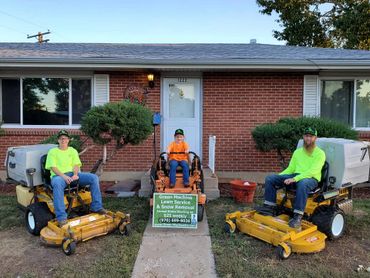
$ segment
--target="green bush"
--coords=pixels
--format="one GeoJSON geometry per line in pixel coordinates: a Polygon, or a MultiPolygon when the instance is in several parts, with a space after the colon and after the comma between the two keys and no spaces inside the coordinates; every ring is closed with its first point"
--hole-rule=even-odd
{"type": "Polygon", "coordinates": [[[153,132],[152,117],[152,112],[147,108],[139,104],[126,101],[120,101],[122,102],[108,103],[102,106],[97,106],[90,109],[84,116],[81,123],[81,130],[97,144],[100,145],[104,145],[110,143],[111,141],[115,141],[117,149],[127,144],[137,145],[146,139],[153,132]]]}
{"type": "Polygon", "coordinates": [[[258,126],[252,131],[252,136],[256,144],[257,149],[264,152],[272,151],[276,150],[284,168],[285,162],[283,152],[291,152],[295,150],[298,142],[302,137],[305,127],[312,127],[317,129],[318,133],[318,137],[326,137],[343,138],[357,140],[358,136],[357,132],[344,124],[328,119],[316,117],[306,117],[296,118],[289,117],[280,119],[275,123],[269,123],[258,126]]]}
{"type": "MultiPolygon", "coordinates": [[[[79,135],[76,135],[70,134],[71,138],[69,145],[70,146],[74,148],[79,152],[81,152],[83,143],[79,135]]],[[[57,133],[47,138],[40,142],[42,144],[57,144],[58,146],[58,142],[57,133]]]]}

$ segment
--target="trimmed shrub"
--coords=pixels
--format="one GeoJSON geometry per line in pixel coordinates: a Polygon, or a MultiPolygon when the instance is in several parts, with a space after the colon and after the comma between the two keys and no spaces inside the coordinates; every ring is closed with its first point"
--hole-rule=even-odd
{"type": "Polygon", "coordinates": [[[283,167],[285,167],[285,160],[283,154],[285,152],[293,152],[296,148],[298,142],[302,137],[304,129],[308,127],[316,128],[318,132],[318,137],[329,137],[351,139],[356,140],[358,139],[358,135],[357,131],[353,130],[349,127],[341,123],[328,119],[316,117],[306,117],[296,118],[288,117],[279,119],[276,123],[269,123],[258,126],[252,131],[252,136],[256,144],[257,149],[264,152],[273,151],[277,151],[279,157],[283,167]]]}

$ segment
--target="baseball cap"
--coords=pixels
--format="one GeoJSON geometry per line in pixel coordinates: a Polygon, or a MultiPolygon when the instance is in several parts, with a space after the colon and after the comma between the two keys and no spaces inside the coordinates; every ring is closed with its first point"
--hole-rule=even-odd
{"type": "Polygon", "coordinates": [[[184,137],[184,131],[182,129],[178,129],[176,130],[174,135],[176,136],[177,135],[183,135],[184,137]]]}
{"type": "Polygon", "coordinates": [[[64,130],[60,130],[57,135],[58,140],[61,136],[65,136],[69,138],[70,138],[70,136],[68,132],[69,131],[64,130]]]}
{"type": "Polygon", "coordinates": [[[317,131],[316,129],[311,127],[308,127],[304,129],[304,133],[305,135],[308,134],[315,136],[317,136],[317,131]]]}

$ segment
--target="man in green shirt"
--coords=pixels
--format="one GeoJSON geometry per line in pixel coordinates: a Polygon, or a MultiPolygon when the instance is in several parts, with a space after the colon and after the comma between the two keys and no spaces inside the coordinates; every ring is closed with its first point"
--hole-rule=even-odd
{"type": "Polygon", "coordinates": [[[100,190],[98,177],[94,174],[90,173],[80,172],[81,162],[77,151],[73,147],[69,147],[70,136],[66,130],[60,130],[57,136],[59,146],[49,150],[47,157],[45,168],[51,171],[51,183],[53,190],[53,198],[55,213],[59,226],[61,227],[67,223],[67,217],[66,208],[64,202],[64,191],[66,186],[74,181],[79,180],[79,184],[83,186],[89,185],[92,198],[92,202],[90,205],[90,210],[104,215],[106,212],[102,205],[102,199],[100,190]]]}
{"type": "Polygon", "coordinates": [[[317,138],[317,130],[313,128],[307,128],[304,130],[303,141],[303,146],[295,150],[293,154],[288,167],[283,171],[277,175],[275,174],[267,176],[265,180],[265,192],[264,197],[265,199],[263,207],[258,211],[261,213],[267,215],[275,215],[276,207],[276,198],[277,190],[285,187],[291,187],[296,189],[296,195],[293,207],[294,216],[289,222],[289,227],[298,228],[300,227],[306,204],[309,192],[317,187],[318,183],[321,179],[321,171],[326,159],[324,151],[317,147],[315,143],[317,138]]]}

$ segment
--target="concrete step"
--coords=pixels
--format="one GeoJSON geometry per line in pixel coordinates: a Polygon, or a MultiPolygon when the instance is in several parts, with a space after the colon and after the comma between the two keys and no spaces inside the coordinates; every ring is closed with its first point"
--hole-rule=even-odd
{"type": "MultiPolygon", "coordinates": [[[[205,192],[206,195],[208,200],[212,200],[216,199],[220,197],[220,193],[218,187],[218,179],[216,175],[211,172],[209,168],[204,168],[203,171],[204,176],[205,192]]],[[[151,192],[150,175],[150,170],[148,170],[141,178],[141,187],[139,191],[139,197],[149,197],[151,192]]]]}

